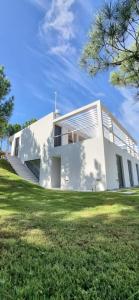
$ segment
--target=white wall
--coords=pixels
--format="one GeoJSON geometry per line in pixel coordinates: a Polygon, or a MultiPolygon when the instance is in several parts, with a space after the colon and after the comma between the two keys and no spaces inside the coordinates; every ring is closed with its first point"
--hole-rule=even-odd
{"type": "Polygon", "coordinates": [[[61,186],[61,158],[57,157],[53,157],[52,159],[51,172],[52,176],[51,177],[51,187],[54,188],[60,188],[61,186]]]}
{"type": "MultiPolygon", "coordinates": [[[[54,114],[52,113],[47,116],[41,119],[13,136],[13,140],[11,154],[14,155],[15,141],[16,137],[20,137],[19,156],[22,162],[29,160],[41,158],[40,175],[40,185],[47,188],[51,188],[53,184],[53,179],[56,171],[53,164],[53,157],[61,157],[61,188],[64,189],[87,190],[106,190],[106,184],[104,151],[102,129],[100,123],[98,129],[94,138],[89,139],[73,144],[68,144],[53,148],[53,122],[54,114]]],[[[64,144],[67,143],[67,135],[62,141],[64,144]]]]}
{"type": "MultiPolygon", "coordinates": [[[[102,129],[99,121],[99,128],[97,133],[97,137],[73,144],[68,145],[68,144],[59,147],[53,148],[53,124],[54,114],[52,113],[47,116],[43,118],[31,125],[25,129],[14,135],[13,140],[11,154],[14,155],[15,141],[16,137],[20,137],[19,152],[19,157],[23,163],[25,160],[31,160],[41,158],[40,175],[40,184],[44,187],[51,188],[53,184],[53,178],[56,177],[57,167],[55,163],[56,169],[54,167],[54,162],[53,157],[61,157],[61,187],[64,189],[101,190],[104,190],[106,187],[104,151],[103,142],[102,129]]],[[[63,144],[67,143],[68,136],[63,136],[62,140],[63,144]]],[[[100,117],[100,102],[98,102],[99,119],[100,117]]],[[[62,131],[63,134],[65,132],[65,128],[62,131]]]]}
{"type": "Polygon", "coordinates": [[[73,144],[65,145],[57,147],[52,150],[51,155],[54,156],[61,157],[61,188],[64,189],[87,190],[98,190],[98,191],[106,189],[105,165],[104,156],[104,149],[102,146],[102,140],[99,136],[91,139],[88,139],[80,143],[80,142],[73,144]]]}
{"type": "Polygon", "coordinates": [[[136,169],[136,162],[139,166],[139,160],[136,159],[129,154],[128,154],[126,150],[123,150],[119,147],[112,143],[106,139],[104,139],[105,158],[106,162],[106,171],[107,185],[107,189],[118,189],[119,187],[118,176],[116,160],[116,154],[122,156],[123,164],[124,175],[125,185],[126,187],[130,187],[129,173],[128,170],[127,160],[130,160],[132,164],[133,176],[134,180],[134,184],[135,186],[138,185],[138,181],[136,169]]]}
{"type": "Polygon", "coordinates": [[[53,157],[61,157],[61,188],[64,189],[87,190],[92,190],[100,191],[108,189],[115,189],[119,187],[116,160],[116,154],[123,156],[123,163],[126,187],[130,187],[127,159],[131,160],[132,164],[134,181],[135,185],[138,185],[136,166],[135,164],[139,162],[131,156],[124,150],[123,150],[103,137],[102,130],[102,126],[100,108],[98,103],[98,116],[99,118],[98,129],[95,137],[73,144],[67,144],[67,136],[63,137],[62,141],[64,145],[53,148],[53,124],[54,114],[52,113],[41,119],[13,136],[12,140],[11,154],[14,155],[15,141],[16,137],[20,137],[19,152],[19,158],[23,161],[37,159],[41,158],[40,175],[40,185],[47,188],[51,188],[54,182],[53,179],[56,178],[56,171],[59,177],[56,164],[55,163],[56,169],[54,168],[53,157]]]}
{"type": "Polygon", "coordinates": [[[43,155],[43,146],[49,143],[50,145],[50,140],[52,136],[53,126],[53,122],[52,124],[53,118],[53,113],[50,114],[42,118],[36,122],[32,124],[26,128],[15,134],[13,137],[11,152],[11,155],[14,155],[15,141],[16,137],[20,137],[19,148],[19,158],[23,161],[38,158],[43,155]]]}
{"type": "Polygon", "coordinates": [[[18,157],[20,158],[23,163],[27,160],[31,160],[40,158],[41,160],[40,173],[40,183],[42,186],[46,186],[51,187],[51,178],[50,174],[51,166],[51,162],[49,158],[50,154],[49,153],[49,149],[51,148],[51,144],[53,144],[53,120],[54,114],[52,113],[39,120],[23,130],[15,134],[13,137],[11,152],[11,155],[14,155],[15,141],[16,137],[20,137],[19,148],[19,153],[18,157]]]}

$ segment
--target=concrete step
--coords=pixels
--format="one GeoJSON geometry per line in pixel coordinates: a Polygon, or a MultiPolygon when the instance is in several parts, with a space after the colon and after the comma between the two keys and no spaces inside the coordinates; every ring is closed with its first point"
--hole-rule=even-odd
{"type": "Polygon", "coordinates": [[[9,162],[17,174],[24,179],[33,183],[38,184],[38,181],[34,174],[30,171],[26,165],[24,165],[18,157],[15,157],[8,154],[7,156],[6,154],[6,157],[9,162]]]}

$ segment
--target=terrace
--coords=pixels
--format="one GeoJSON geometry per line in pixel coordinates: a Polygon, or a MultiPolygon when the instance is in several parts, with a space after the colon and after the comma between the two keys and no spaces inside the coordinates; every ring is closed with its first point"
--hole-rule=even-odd
{"type": "Polygon", "coordinates": [[[96,101],[79,109],[75,110],[70,113],[66,114],[63,116],[56,117],[53,122],[54,126],[54,147],[60,146],[68,144],[73,144],[78,142],[82,142],[87,139],[96,137],[97,136],[102,135],[112,143],[116,145],[126,151],[134,157],[139,159],[139,152],[138,148],[137,143],[131,136],[127,131],[117,120],[100,102],[101,101],[96,101]]]}

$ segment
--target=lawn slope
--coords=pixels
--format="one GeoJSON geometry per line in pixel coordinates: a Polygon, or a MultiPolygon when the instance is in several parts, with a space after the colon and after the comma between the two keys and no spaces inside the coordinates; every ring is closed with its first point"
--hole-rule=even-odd
{"type": "Polygon", "coordinates": [[[91,193],[65,192],[45,190],[40,187],[24,181],[16,175],[1,167],[0,170],[0,299],[5,300],[9,299],[18,300],[24,299],[33,300],[48,299],[67,300],[71,299],[76,300],[84,299],[97,300],[116,300],[139,299],[139,189],[134,190],[134,194],[128,194],[108,192],[102,193],[91,193]]]}
{"type": "MultiPolygon", "coordinates": [[[[12,173],[15,173],[15,171],[10,164],[6,159],[0,159],[0,168],[8,171],[12,173]]],[[[2,173],[2,170],[1,171],[2,173]]]]}

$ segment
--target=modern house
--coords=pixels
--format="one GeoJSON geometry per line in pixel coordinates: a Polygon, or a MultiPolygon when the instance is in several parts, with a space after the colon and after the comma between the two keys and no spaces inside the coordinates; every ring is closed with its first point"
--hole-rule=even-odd
{"type": "Polygon", "coordinates": [[[96,101],[79,109],[77,109],[65,115],[61,115],[53,112],[44,117],[11,137],[11,157],[23,164],[27,166],[37,179],[40,185],[46,188],[59,188],[69,190],[84,190],[101,191],[134,186],[139,186],[139,154],[136,141],[106,108],[102,105],[100,101],[96,101]]]}

